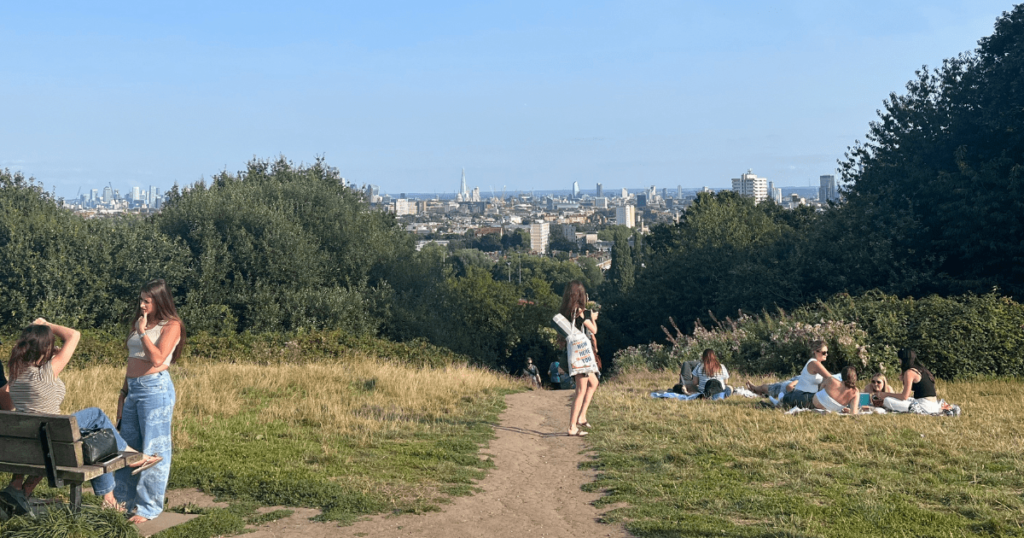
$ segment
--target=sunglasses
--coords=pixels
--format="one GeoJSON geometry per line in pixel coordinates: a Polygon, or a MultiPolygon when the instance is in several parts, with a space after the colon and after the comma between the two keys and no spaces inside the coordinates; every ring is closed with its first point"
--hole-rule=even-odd
{"type": "Polygon", "coordinates": [[[822,354],[823,355],[828,355],[829,352],[827,350],[825,351],[820,351],[818,352],[822,354]]]}

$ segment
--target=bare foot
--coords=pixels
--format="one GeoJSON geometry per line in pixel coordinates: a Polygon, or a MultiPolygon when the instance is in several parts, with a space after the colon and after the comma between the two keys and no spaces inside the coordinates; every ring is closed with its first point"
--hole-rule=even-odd
{"type": "Polygon", "coordinates": [[[128,521],[133,524],[138,525],[149,521],[149,519],[139,515],[134,515],[130,517],[128,521]]]}

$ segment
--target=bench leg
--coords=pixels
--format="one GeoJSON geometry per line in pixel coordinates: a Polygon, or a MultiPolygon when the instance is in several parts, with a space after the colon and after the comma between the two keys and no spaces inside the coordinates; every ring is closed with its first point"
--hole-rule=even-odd
{"type": "Polygon", "coordinates": [[[70,500],[71,508],[72,512],[77,514],[80,510],[82,501],[82,483],[73,483],[71,486],[70,500]]]}

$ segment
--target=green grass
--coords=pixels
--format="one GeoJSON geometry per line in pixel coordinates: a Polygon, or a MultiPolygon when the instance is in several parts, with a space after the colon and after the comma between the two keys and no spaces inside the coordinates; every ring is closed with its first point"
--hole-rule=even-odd
{"type": "Polygon", "coordinates": [[[1013,381],[964,382],[939,385],[940,395],[964,408],[965,414],[959,418],[900,415],[854,417],[820,416],[811,412],[789,417],[780,411],[756,409],[754,400],[737,397],[721,402],[651,400],[649,391],[672,385],[674,374],[633,373],[603,384],[593,406],[592,422],[600,425],[587,440],[598,456],[591,464],[600,475],[587,489],[606,492],[599,505],[629,504],[608,513],[607,522],[624,522],[629,531],[641,537],[724,536],[746,537],[983,536],[1024,536],[1024,449],[1024,411],[1020,404],[1024,383],[1013,381]]]}

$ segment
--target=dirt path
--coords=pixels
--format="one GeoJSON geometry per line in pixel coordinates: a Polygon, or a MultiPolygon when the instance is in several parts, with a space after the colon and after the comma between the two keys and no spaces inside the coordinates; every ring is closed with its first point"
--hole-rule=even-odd
{"type": "Polygon", "coordinates": [[[594,471],[578,470],[578,463],[585,459],[583,439],[567,437],[564,432],[568,422],[569,391],[532,391],[507,396],[507,408],[501,415],[495,438],[483,452],[492,456],[496,466],[478,485],[483,491],[472,496],[456,498],[452,504],[442,506],[442,511],[422,515],[376,516],[347,527],[339,527],[334,523],[316,523],[308,521],[317,511],[298,509],[292,516],[255,529],[250,538],[365,536],[461,538],[542,537],[629,537],[620,524],[606,525],[597,522],[603,512],[591,505],[601,494],[583,492],[580,486],[594,480],[594,471]]]}

